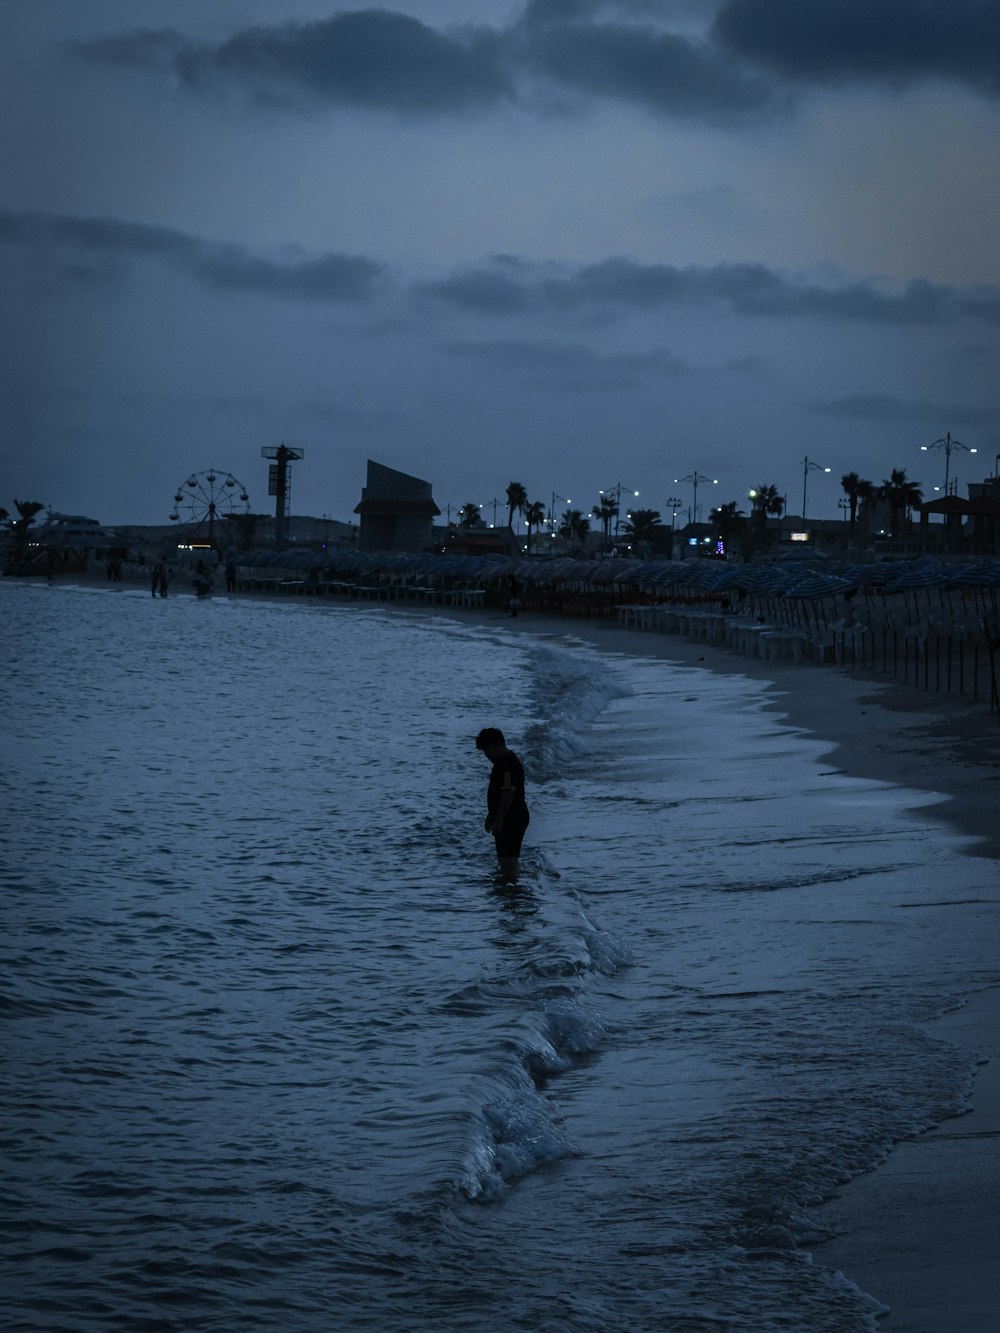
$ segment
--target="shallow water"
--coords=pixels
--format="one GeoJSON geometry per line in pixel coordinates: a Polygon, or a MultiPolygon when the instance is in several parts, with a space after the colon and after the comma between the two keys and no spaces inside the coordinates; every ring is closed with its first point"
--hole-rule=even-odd
{"type": "Polygon", "coordinates": [[[12,668],[2,677],[5,937],[4,1239],[11,1267],[6,1325],[12,1329],[549,1330],[858,1330],[872,1327],[873,1302],[810,1257],[811,1205],[883,1157],[893,1141],[961,1108],[969,1062],[915,1025],[998,978],[993,868],[912,808],[930,797],[844,776],[826,757],[830,748],[784,723],[761,682],[597,653],[571,639],[538,641],[438,619],[325,607],[4,583],[0,597],[12,668]],[[526,764],[533,812],[519,890],[503,890],[482,821],[487,766],[470,739],[482,725],[501,724],[526,764]]]}

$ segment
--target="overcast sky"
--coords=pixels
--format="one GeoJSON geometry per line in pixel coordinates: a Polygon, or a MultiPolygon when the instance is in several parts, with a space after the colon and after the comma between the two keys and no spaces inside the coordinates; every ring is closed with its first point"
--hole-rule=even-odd
{"type": "Polygon", "coordinates": [[[370,458],[430,480],[440,507],[501,499],[513,479],[548,506],[553,492],[588,511],[601,488],[639,489],[642,505],[663,511],[674,494],[689,506],[696,473],[702,511],[773,482],[800,513],[806,457],[833,471],[809,471],[808,516],[837,517],[841,474],[853,470],[877,483],[899,466],[928,491],[943,482],[945,457],[919,448],[949,433],[979,453],[950,455],[960,488],[993,472],[1000,445],[996,388],[1000,366],[1000,135],[1000,9],[995,0],[538,0],[403,0],[375,10],[309,0],[0,0],[0,178],[3,494],[114,523],[167,521],[174,492],[189,474],[214,466],[239,478],[258,512],[272,509],[261,448],[285,442],[306,452],[293,474],[292,511],[350,519],[370,458]]]}

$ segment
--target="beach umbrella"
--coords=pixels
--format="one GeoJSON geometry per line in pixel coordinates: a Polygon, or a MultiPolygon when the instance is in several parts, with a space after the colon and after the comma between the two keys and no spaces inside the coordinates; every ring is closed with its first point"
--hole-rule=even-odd
{"type": "Polygon", "coordinates": [[[784,596],[796,598],[809,598],[836,595],[852,589],[855,585],[848,580],[839,576],[811,573],[789,585],[784,591],[784,596]]]}
{"type": "MultiPolygon", "coordinates": [[[[887,592],[896,592],[902,595],[905,605],[909,610],[909,594],[913,597],[913,619],[918,619],[920,614],[918,593],[934,587],[938,587],[945,581],[946,567],[938,562],[922,560],[891,566],[889,575],[884,586],[887,592]]],[[[930,607],[929,595],[926,599],[928,611],[930,607]]]]}
{"type": "Polygon", "coordinates": [[[812,603],[813,619],[826,623],[829,619],[826,606],[826,600],[853,591],[856,586],[846,579],[836,575],[817,572],[810,572],[784,589],[784,597],[791,600],[812,603]]]}

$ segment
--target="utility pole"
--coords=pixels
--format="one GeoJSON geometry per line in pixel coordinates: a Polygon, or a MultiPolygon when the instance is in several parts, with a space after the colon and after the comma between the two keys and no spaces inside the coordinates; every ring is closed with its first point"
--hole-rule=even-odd
{"type": "Polygon", "coordinates": [[[287,500],[289,489],[289,463],[304,458],[304,450],[290,448],[282,443],[277,447],[263,447],[260,454],[264,458],[275,460],[269,467],[268,494],[276,496],[275,515],[274,546],[276,550],[283,550],[287,546],[288,518],[287,500]]]}

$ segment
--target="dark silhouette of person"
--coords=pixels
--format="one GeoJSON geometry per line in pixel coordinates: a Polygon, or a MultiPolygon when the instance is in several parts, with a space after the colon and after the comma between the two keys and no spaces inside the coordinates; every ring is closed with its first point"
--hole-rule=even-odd
{"type": "Polygon", "coordinates": [[[521,601],[520,597],[521,589],[520,581],[513,575],[509,575],[509,598],[508,605],[510,617],[516,618],[521,605],[521,601]]]}
{"type": "Polygon", "coordinates": [[[225,572],[227,592],[233,592],[237,591],[237,582],[238,574],[237,567],[234,561],[230,558],[225,565],[225,572]]]}
{"type": "Polygon", "coordinates": [[[517,881],[522,840],[531,820],[525,798],[525,779],[523,767],[516,754],[507,747],[502,731],[492,727],[481,730],[476,739],[476,746],[492,763],[487,796],[488,811],[484,826],[494,837],[501,875],[505,883],[513,883],[517,881]]]}

